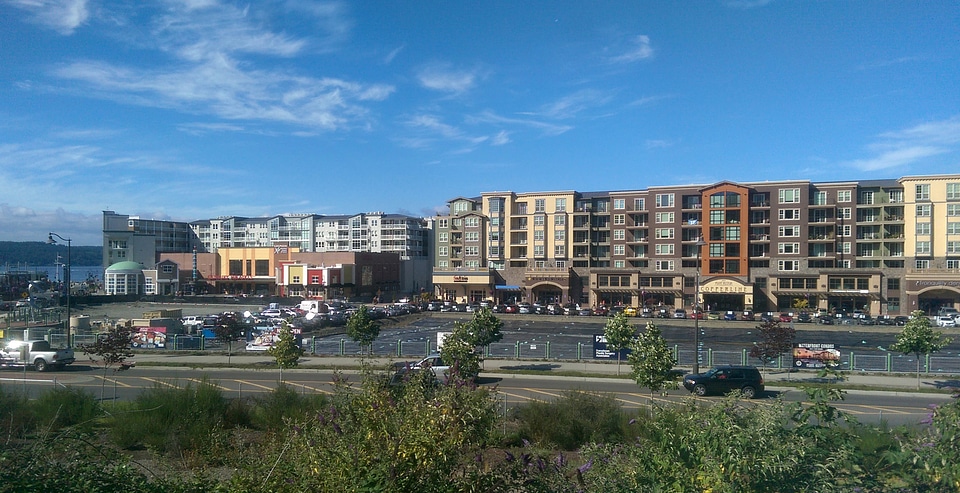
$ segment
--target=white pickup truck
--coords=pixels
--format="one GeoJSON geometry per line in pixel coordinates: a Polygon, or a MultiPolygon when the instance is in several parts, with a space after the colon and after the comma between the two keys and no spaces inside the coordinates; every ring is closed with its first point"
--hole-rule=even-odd
{"type": "Polygon", "coordinates": [[[4,348],[0,350],[0,366],[16,366],[20,367],[33,366],[36,371],[45,371],[49,369],[62,369],[65,365],[75,362],[75,354],[72,348],[58,349],[51,348],[50,343],[44,340],[36,340],[24,341],[14,340],[8,342],[4,348]]]}

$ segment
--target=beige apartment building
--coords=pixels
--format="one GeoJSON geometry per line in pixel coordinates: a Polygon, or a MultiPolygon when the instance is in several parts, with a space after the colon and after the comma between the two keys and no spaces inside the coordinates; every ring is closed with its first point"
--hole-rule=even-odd
{"type": "Polygon", "coordinates": [[[819,183],[802,180],[748,183],[725,182],[604,192],[487,192],[476,198],[457,197],[449,202],[449,214],[435,219],[434,295],[441,299],[462,302],[472,301],[565,303],[693,308],[697,293],[704,308],[714,310],[782,311],[801,306],[831,310],[862,310],[872,314],[907,314],[916,309],[930,311],[945,305],[960,306],[960,174],[895,179],[819,183]]]}

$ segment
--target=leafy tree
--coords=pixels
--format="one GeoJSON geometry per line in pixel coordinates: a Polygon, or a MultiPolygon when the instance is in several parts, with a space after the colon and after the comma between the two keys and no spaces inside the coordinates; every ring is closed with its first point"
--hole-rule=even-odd
{"type": "Polygon", "coordinates": [[[282,383],[282,370],[285,368],[296,368],[299,364],[299,360],[305,351],[295,343],[296,341],[288,325],[285,321],[281,326],[276,341],[267,351],[269,355],[275,358],[280,372],[280,380],[282,383]]]}
{"type": "Polygon", "coordinates": [[[464,324],[457,322],[452,333],[446,336],[440,349],[441,359],[450,366],[450,373],[464,380],[473,380],[479,373],[482,359],[467,328],[469,324],[464,324]]]}
{"type": "Polygon", "coordinates": [[[630,324],[626,316],[621,312],[608,319],[604,329],[604,335],[606,339],[608,349],[617,353],[617,373],[620,374],[621,350],[629,347],[636,333],[634,326],[630,324]]]}
{"type": "Polygon", "coordinates": [[[917,389],[920,389],[920,379],[921,357],[938,351],[950,343],[953,339],[943,337],[942,332],[933,330],[930,321],[923,311],[918,310],[911,313],[911,317],[897,337],[896,343],[891,346],[892,350],[906,354],[914,354],[916,358],[917,370],[917,389]]]}
{"type": "Polygon", "coordinates": [[[792,306],[793,308],[802,310],[809,307],[809,299],[802,297],[797,297],[793,299],[792,306]]]}
{"type": "Polygon", "coordinates": [[[632,376],[639,385],[649,388],[651,393],[665,389],[671,380],[671,371],[677,362],[667,345],[658,326],[651,321],[647,323],[645,329],[630,344],[631,351],[627,358],[632,367],[632,376]]]}
{"type": "Polygon", "coordinates": [[[93,343],[77,345],[78,349],[90,356],[91,360],[99,363],[103,370],[104,376],[101,382],[101,391],[100,400],[104,399],[104,387],[107,371],[112,369],[114,373],[128,369],[131,365],[125,364],[125,360],[134,356],[131,347],[132,328],[117,326],[104,333],[99,334],[93,343]]]}
{"type": "Polygon", "coordinates": [[[372,344],[378,336],[380,331],[380,324],[372,319],[366,306],[361,305],[359,309],[348,318],[346,326],[347,330],[347,335],[362,347],[368,347],[368,352],[372,352],[372,344]]]}
{"type": "Polygon", "coordinates": [[[465,325],[470,338],[469,342],[476,346],[480,346],[485,347],[495,342],[502,340],[503,336],[501,330],[503,326],[503,322],[493,314],[491,310],[484,308],[475,312],[472,320],[465,325]]]}
{"type": "Polygon", "coordinates": [[[228,365],[232,354],[232,342],[239,340],[246,326],[237,315],[232,313],[227,313],[219,318],[219,323],[213,329],[215,337],[219,342],[224,343],[228,346],[228,365]]]}
{"type": "Polygon", "coordinates": [[[793,327],[781,325],[779,321],[771,320],[763,323],[756,327],[759,333],[760,341],[755,342],[749,353],[750,357],[760,359],[765,370],[768,364],[774,361],[784,353],[791,350],[796,335],[796,331],[793,327]]]}

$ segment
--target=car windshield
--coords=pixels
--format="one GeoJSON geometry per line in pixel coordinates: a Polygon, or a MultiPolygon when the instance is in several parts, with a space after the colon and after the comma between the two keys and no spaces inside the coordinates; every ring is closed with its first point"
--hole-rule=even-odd
{"type": "Polygon", "coordinates": [[[711,377],[715,375],[719,372],[719,369],[715,368],[708,370],[704,375],[704,376],[709,377],[711,377]]]}

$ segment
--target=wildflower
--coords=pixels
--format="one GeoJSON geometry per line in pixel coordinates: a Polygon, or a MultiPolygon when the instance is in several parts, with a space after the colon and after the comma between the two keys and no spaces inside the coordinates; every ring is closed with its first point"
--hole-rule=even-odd
{"type": "Polygon", "coordinates": [[[592,459],[586,463],[582,465],[578,468],[579,473],[582,474],[588,471],[592,468],[592,463],[593,463],[592,459]]]}

